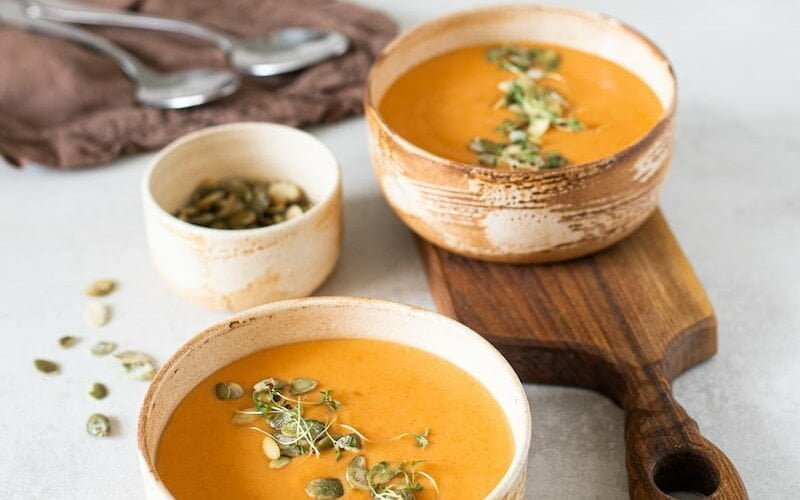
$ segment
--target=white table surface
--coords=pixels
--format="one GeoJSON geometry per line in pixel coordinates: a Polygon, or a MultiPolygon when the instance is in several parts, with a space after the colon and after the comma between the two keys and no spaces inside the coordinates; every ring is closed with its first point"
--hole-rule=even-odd
{"type": "MultiPolygon", "coordinates": [[[[800,74],[796,66],[800,11],[797,2],[607,1],[575,0],[570,5],[598,10],[620,17],[647,33],[672,58],[681,84],[676,156],[663,196],[663,210],[710,295],[719,319],[719,351],[716,357],[676,380],[675,395],[700,424],[702,431],[734,460],[754,500],[800,498],[800,218],[800,74]]],[[[198,307],[173,295],[160,281],[146,255],[139,196],[140,175],[152,154],[126,158],[100,168],[65,173],[35,166],[19,170],[0,166],[0,379],[0,498],[138,498],[142,496],[135,446],[135,418],[147,383],[125,380],[112,360],[92,358],[87,349],[96,340],[107,339],[154,354],[161,362],[190,335],[226,315],[198,307]],[[114,308],[114,319],[104,329],[91,329],[83,323],[84,286],[105,275],[118,279],[122,287],[108,299],[114,308]],[[87,415],[99,410],[115,417],[115,436],[105,439],[90,439],[83,430],[87,415]],[[60,360],[63,372],[59,377],[41,377],[31,366],[35,356],[60,360]],[[85,394],[94,380],[106,381],[112,393],[98,403],[85,394]],[[62,351],[55,339],[72,332],[85,340],[70,351],[62,351]]],[[[527,391],[532,410],[533,438],[528,471],[528,497],[546,499],[609,499],[626,497],[622,411],[600,396],[583,390],[529,385],[527,391]]],[[[318,294],[361,295],[390,299],[433,308],[411,237],[378,194],[368,159],[362,118],[312,131],[335,151],[344,168],[346,234],[344,253],[337,272],[318,294]]],[[[378,2],[405,27],[475,2],[405,0],[378,2]]]]}

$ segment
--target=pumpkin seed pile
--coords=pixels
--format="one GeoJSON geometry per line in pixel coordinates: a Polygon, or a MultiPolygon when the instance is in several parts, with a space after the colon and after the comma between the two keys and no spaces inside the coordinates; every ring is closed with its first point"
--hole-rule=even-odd
{"type": "Polygon", "coordinates": [[[204,179],[191,195],[188,203],[174,213],[176,217],[192,224],[218,229],[248,229],[269,226],[301,216],[311,205],[302,189],[295,184],[285,180],[267,181],[237,177],[223,179],[204,179]]]}
{"type": "MultiPolygon", "coordinates": [[[[149,355],[136,351],[125,351],[115,355],[125,373],[129,378],[139,380],[151,380],[157,371],[155,362],[149,355]]],[[[110,310],[108,306],[96,300],[92,300],[87,305],[84,315],[86,322],[93,326],[102,326],[110,319],[110,310]]],[[[111,432],[111,420],[106,416],[96,412],[88,418],[86,425],[87,433],[93,436],[101,437],[108,436],[111,432]]],[[[103,279],[94,282],[85,291],[86,295],[92,297],[103,297],[113,292],[116,288],[116,282],[109,279],[103,279]]],[[[34,367],[41,373],[52,375],[60,374],[60,367],[57,362],[46,359],[34,359],[34,367]]],[[[95,356],[106,356],[117,349],[117,343],[109,341],[99,341],[91,347],[90,351],[95,356]]],[[[109,393],[108,389],[103,383],[96,382],[91,385],[88,395],[97,400],[105,398],[109,393]]],[[[70,349],[81,341],[79,337],[68,335],[58,339],[59,345],[65,349],[70,349]]]]}
{"type": "MultiPolygon", "coordinates": [[[[347,452],[357,454],[370,440],[351,425],[336,423],[336,413],[342,404],[332,396],[332,390],[320,390],[318,399],[303,398],[319,386],[316,380],[305,378],[296,378],[288,382],[277,378],[271,377],[254,384],[251,397],[254,407],[236,411],[231,420],[233,424],[257,431],[263,435],[261,447],[271,469],[281,469],[290,464],[293,458],[308,455],[318,455],[329,450],[339,459],[347,452]],[[310,406],[325,406],[330,416],[326,422],[304,417],[304,409],[310,406]],[[350,432],[342,434],[333,432],[334,426],[350,432]],[[256,425],[260,422],[265,423],[263,427],[256,425]]],[[[409,500],[414,498],[414,493],[424,489],[416,479],[423,476],[431,483],[438,494],[438,486],[432,477],[415,467],[424,461],[418,460],[393,466],[383,460],[367,469],[366,457],[358,454],[349,464],[343,476],[346,482],[351,488],[369,491],[372,498],[379,500],[409,500]]],[[[305,492],[311,498],[322,500],[339,498],[345,495],[344,485],[340,478],[317,478],[305,484],[305,492]]],[[[244,396],[244,390],[237,382],[219,382],[214,387],[214,394],[218,400],[234,400],[244,396]]],[[[413,438],[418,448],[426,448],[429,444],[429,432],[427,428],[420,434],[408,432],[395,436],[392,441],[409,437],[413,438]]]]}

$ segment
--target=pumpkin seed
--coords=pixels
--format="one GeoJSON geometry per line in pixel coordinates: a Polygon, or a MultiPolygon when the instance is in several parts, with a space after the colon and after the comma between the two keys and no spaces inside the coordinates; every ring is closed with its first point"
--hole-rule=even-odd
{"type": "Polygon", "coordinates": [[[268,181],[234,177],[221,180],[207,179],[201,182],[191,195],[188,204],[173,212],[176,217],[189,223],[219,229],[242,229],[267,226],[298,217],[310,207],[304,192],[296,185],[286,180],[268,181]]]}
{"type": "Polygon", "coordinates": [[[110,419],[103,414],[95,413],[88,418],[86,426],[87,431],[91,436],[102,437],[107,436],[111,430],[110,419]]]}
{"type": "Polygon", "coordinates": [[[116,343],[109,341],[98,341],[91,349],[91,354],[98,356],[103,356],[108,354],[112,352],[116,349],[117,345],[116,343]]]}
{"type": "Polygon", "coordinates": [[[125,351],[114,355],[121,363],[123,369],[129,378],[137,380],[151,380],[157,371],[155,361],[149,355],[136,351],[125,351]]]}
{"type": "Polygon", "coordinates": [[[221,400],[237,399],[243,395],[244,391],[242,387],[238,384],[234,382],[226,383],[219,382],[215,385],[214,390],[217,398],[221,400]]]}
{"type": "Polygon", "coordinates": [[[269,459],[274,460],[278,459],[281,455],[281,451],[278,445],[274,439],[270,436],[265,436],[262,442],[262,451],[269,459]]]}
{"type": "Polygon", "coordinates": [[[397,468],[393,467],[386,461],[381,461],[372,466],[367,473],[367,478],[368,484],[374,486],[387,483],[397,476],[399,472],[397,468]]]}
{"type": "Polygon", "coordinates": [[[270,377],[262,380],[253,386],[253,390],[256,392],[264,391],[268,389],[272,389],[279,390],[286,386],[286,382],[280,379],[270,377]]]}
{"type": "Polygon", "coordinates": [[[78,337],[70,336],[64,336],[59,339],[59,343],[62,347],[67,348],[69,348],[73,346],[78,343],[80,339],[78,337]]]}
{"type": "Polygon", "coordinates": [[[86,289],[86,295],[94,297],[98,297],[105,296],[109,294],[115,290],[116,284],[114,280],[108,279],[102,279],[94,282],[86,289]]]}
{"type": "Polygon", "coordinates": [[[335,443],[337,447],[346,451],[356,451],[361,449],[362,445],[360,437],[356,434],[352,433],[340,437],[336,439],[335,443]]]}
{"type": "Polygon", "coordinates": [[[60,368],[58,364],[52,361],[43,359],[35,359],[34,362],[35,368],[39,371],[46,374],[53,374],[58,373],[60,368]]]}
{"type": "Polygon", "coordinates": [[[298,395],[307,393],[313,390],[317,387],[317,382],[311,379],[299,378],[295,378],[290,383],[290,393],[293,395],[298,395]]]}
{"type": "Polygon", "coordinates": [[[366,490],[370,489],[367,479],[367,475],[368,471],[366,465],[367,464],[366,459],[363,455],[358,455],[351,460],[346,469],[345,478],[348,484],[355,489],[366,490]]]}
{"type": "Polygon", "coordinates": [[[344,489],[340,480],[335,478],[319,478],[308,482],[305,487],[306,494],[311,498],[322,500],[333,500],[342,497],[344,494],[344,489]]]}
{"type": "Polygon", "coordinates": [[[269,467],[272,469],[281,469],[288,465],[291,461],[291,458],[284,456],[282,456],[269,462],[269,467]]]}
{"type": "Polygon", "coordinates": [[[89,392],[89,395],[94,398],[99,400],[105,398],[108,394],[108,389],[104,384],[95,382],[92,386],[92,388],[89,392]]]}
{"type": "Polygon", "coordinates": [[[106,305],[98,301],[92,301],[88,303],[84,312],[84,318],[89,325],[96,327],[100,327],[106,324],[110,318],[110,310],[106,305]]]}
{"type": "Polygon", "coordinates": [[[270,427],[276,430],[280,430],[283,426],[287,424],[290,418],[289,416],[283,413],[280,413],[273,415],[268,419],[268,423],[270,427]]]}

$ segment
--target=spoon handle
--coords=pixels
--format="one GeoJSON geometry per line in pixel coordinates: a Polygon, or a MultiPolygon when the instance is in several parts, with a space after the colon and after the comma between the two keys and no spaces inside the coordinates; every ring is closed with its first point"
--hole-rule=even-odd
{"type": "Polygon", "coordinates": [[[119,66],[126,76],[135,81],[147,70],[137,58],[117,45],[104,38],[82,29],[41,19],[30,19],[19,5],[12,3],[5,3],[0,6],[0,20],[23,29],[58,38],[66,39],[83,45],[106,55],[113,59],[119,66]]]}
{"type": "Polygon", "coordinates": [[[163,31],[181,34],[207,41],[219,47],[223,52],[228,53],[232,50],[232,44],[229,38],[223,34],[200,25],[180,20],[149,15],[98,8],[92,8],[63,3],[58,5],[36,0],[25,0],[28,15],[34,18],[67,23],[109,26],[163,31]]]}

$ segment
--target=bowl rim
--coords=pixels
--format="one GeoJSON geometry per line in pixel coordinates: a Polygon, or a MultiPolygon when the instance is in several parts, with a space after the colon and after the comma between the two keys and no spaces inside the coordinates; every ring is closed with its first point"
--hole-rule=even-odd
{"type": "Polygon", "coordinates": [[[474,172],[500,178],[531,178],[540,179],[555,175],[565,175],[584,169],[596,168],[615,163],[639,150],[660,134],[674,118],[677,109],[678,85],[674,69],[670,61],[661,49],[651,40],[637,29],[615,17],[597,12],[569,7],[541,4],[516,4],[504,3],[459,10],[430,20],[415,26],[399,35],[383,48],[370,69],[366,82],[364,100],[367,112],[373,114],[377,122],[402,148],[426,159],[440,166],[466,173],[474,172]],[[530,12],[541,11],[556,12],[591,20],[600,21],[628,33],[649,48],[652,53],[665,64],[671,83],[670,89],[671,101],[658,120],[647,132],[634,142],[614,153],[592,161],[572,164],[553,169],[538,170],[518,169],[498,169],[477,164],[466,163],[436,155],[414,144],[389,126],[382,116],[373,95],[371,83],[377,70],[401,43],[421,31],[428,30],[457,19],[492,13],[510,9],[530,12]]]}
{"type": "MultiPolygon", "coordinates": [[[[158,489],[172,497],[157,472],[154,463],[149,459],[150,454],[145,437],[145,430],[149,417],[148,413],[156,394],[156,388],[166,379],[181,360],[196,348],[203,345],[212,337],[228,333],[236,329],[235,324],[240,321],[247,321],[257,318],[267,318],[282,311],[311,307],[362,307],[387,310],[420,316],[447,324],[472,337],[491,353],[503,370],[515,383],[515,390],[520,398],[526,424],[523,433],[521,447],[516,442],[511,462],[500,480],[485,498],[492,499],[513,490],[516,480],[520,477],[525,478],[525,470],[531,442],[532,431],[530,407],[522,382],[507,360],[487,339],[464,324],[437,312],[411,305],[387,300],[356,296],[318,296],[283,300],[261,305],[239,312],[213,324],[190,338],[179,347],[160,368],[151,382],[141,403],[136,428],[137,451],[140,459],[140,467],[147,467],[145,473],[154,480],[158,489]]],[[[504,407],[498,404],[508,420],[509,416],[504,407]]]]}
{"type": "Polygon", "coordinates": [[[341,190],[342,179],[341,164],[331,149],[322,141],[307,131],[279,123],[269,122],[244,121],[223,124],[203,128],[179,137],[160,150],[149,163],[142,177],[141,190],[145,204],[154,208],[160,218],[176,228],[217,237],[251,237],[264,236],[286,230],[304,222],[321,211],[335,199],[341,190]],[[324,154],[329,157],[330,162],[322,162],[314,165],[330,165],[334,174],[333,188],[299,217],[268,226],[246,229],[220,229],[196,225],[182,220],[165,210],[152,194],[151,181],[153,173],[166,156],[183,146],[212,135],[233,131],[246,129],[261,130],[268,133],[278,131],[295,133],[320,147],[324,154]]]}

